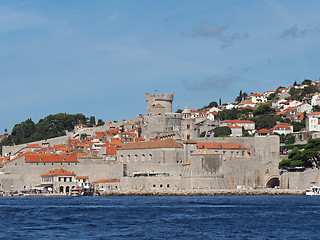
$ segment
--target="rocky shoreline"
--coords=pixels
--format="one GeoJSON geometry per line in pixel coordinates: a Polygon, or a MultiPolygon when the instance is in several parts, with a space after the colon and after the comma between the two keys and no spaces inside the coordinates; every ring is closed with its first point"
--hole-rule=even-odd
{"type": "Polygon", "coordinates": [[[305,195],[305,190],[280,189],[216,189],[214,190],[200,190],[178,191],[154,191],[150,192],[142,191],[128,191],[124,192],[120,191],[114,191],[101,194],[101,196],[228,196],[259,195],[305,195]]]}

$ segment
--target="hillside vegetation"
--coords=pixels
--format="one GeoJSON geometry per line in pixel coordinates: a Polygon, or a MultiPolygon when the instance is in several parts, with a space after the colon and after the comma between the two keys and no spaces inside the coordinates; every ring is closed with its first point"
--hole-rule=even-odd
{"type": "Polygon", "coordinates": [[[14,145],[32,142],[61,136],[65,135],[65,131],[71,131],[74,129],[74,125],[81,123],[86,124],[87,120],[86,116],[82,114],[74,114],[58,113],[60,114],[50,115],[42,119],[40,119],[38,123],[33,123],[32,119],[28,119],[14,126],[10,135],[1,142],[1,146],[8,145],[14,145]]]}

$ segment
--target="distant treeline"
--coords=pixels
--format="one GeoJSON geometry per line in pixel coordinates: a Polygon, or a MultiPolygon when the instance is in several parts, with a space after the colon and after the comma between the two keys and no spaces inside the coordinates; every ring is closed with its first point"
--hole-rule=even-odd
{"type": "Polygon", "coordinates": [[[89,123],[87,117],[84,115],[79,113],[74,115],[70,114],[62,113],[57,114],[48,116],[43,119],[40,119],[38,123],[33,123],[32,119],[28,119],[14,126],[10,135],[1,142],[1,146],[8,145],[14,145],[27,143],[61,136],[65,135],[65,131],[72,131],[75,125],[80,123],[85,124],[95,124],[92,116],[89,123]]]}

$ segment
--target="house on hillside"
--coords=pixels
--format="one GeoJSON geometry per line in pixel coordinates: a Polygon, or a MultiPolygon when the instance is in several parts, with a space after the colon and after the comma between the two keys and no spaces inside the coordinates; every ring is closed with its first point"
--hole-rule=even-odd
{"type": "Polygon", "coordinates": [[[248,120],[241,120],[236,119],[232,120],[227,120],[221,121],[220,125],[223,126],[228,126],[230,124],[235,124],[239,126],[244,128],[244,130],[246,130],[251,131],[251,132],[255,130],[255,122],[248,120]]]}
{"type": "Polygon", "coordinates": [[[283,134],[285,135],[293,133],[293,125],[285,123],[281,123],[274,126],[274,127],[269,130],[271,130],[273,134],[279,134],[279,135],[283,134]]]}
{"type": "Polygon", "coordinates": [[[233,123],[230,124],[226,127],[229,127],[231,130],[231,137],[242,137],[243,133],[242,132],[242,127],[233,123]]]}
{"type": "Polygon", "coordinates": [[[320,131],[320,112],[311,112],[307,119],[306,124],[306,130],[309,131],[320,131]]]}
{"type": "Polygon", "coordinates": [[[298,112],[306,112],[308,114],[312,112],[312,105],[311,105],[308,103],[301,103],[300,105],[296,106],[297,113],[298,112]]]}
{"type": "Polygon", "coordinates": [[[257,93],[253,93],[255,94],[250,94],[250,95],[246,97],[246,99],[251,101],[256,104],[261,103],[266,103],[267,101],[267,96],[266,98],[263,94],[257,93]]]}
{"type": "Polygon", "coordinates": [[[256,104],[250,100],[244,100],[242,101],[238,104],[237,108],[244,108],[248,107],[255,108],[256,106],[256,104]]]}

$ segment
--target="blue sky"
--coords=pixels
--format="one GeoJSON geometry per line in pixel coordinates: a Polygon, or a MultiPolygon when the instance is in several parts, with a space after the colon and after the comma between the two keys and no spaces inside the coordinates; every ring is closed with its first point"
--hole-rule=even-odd
{"type": "Polygon", "coordinates": [[[199,108],[213,101],[232,102],[241,90],[248,93],[275,89],[279,86],[289,86],[295,81],[300,82],[306,79],[319,80],[320,30],[320,1],[282,1],[230,0],[226,1],[200,0],[170,0],[154,1],[146,0],[60,1],[20,1],[0,1],[0,77],[1,81],[0,134],[6,127],[10,132],[14,125],[31,117],[35,122],[48,115],[61,112],[70,113],[81,113],[108,121],[134,118],[137,113],[146,113],[145,93],[157,91],[167,93],[174,92],[174,111],[177,107],[182,108],[187,104],[191,108],[199,108]]]}

